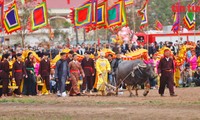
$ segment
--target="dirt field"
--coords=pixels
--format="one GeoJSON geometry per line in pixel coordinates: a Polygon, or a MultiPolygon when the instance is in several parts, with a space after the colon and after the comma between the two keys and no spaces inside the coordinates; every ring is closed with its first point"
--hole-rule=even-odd
{"type": "Polygon", "coordinates": [[[129,97],[127,92],[120,96],[109,96],[105,97],[99,96],[89,96],[73,97],[59,98],[54,95],[46,96],[27,97],[19,98],[10,97],[5,99],[0,99],[0,120],[8,120],[12,119],[17,120],[63,120],[200,120],[200,88],[197,87],[193,88],[179,88],[175,90],[179,97],[170,97],[167,89],[166,92],[165,97],[160,97],[156,90],[151,90],[147,97],[143,97],[142,94],[143,90],[139,90],[139,97],[129,97]]]}

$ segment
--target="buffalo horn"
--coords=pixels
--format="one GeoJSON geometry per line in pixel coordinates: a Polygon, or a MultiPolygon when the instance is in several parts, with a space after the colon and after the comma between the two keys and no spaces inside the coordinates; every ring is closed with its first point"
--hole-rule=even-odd
{"type": "Polygon", "coordinates": [[[139,64],[137,65],[141,68],[146,68],[148,66],[145,64],[139,64]]]}

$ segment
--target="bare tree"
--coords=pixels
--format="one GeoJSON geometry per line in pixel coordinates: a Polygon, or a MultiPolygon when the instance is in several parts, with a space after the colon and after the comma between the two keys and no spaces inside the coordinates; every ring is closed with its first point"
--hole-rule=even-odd
{"type": "Polygon", "coordinates": [[[25,47],[25,39],[29,32],[27,28],[27,27],[29,24],[29,19],[32,11],[37,4],[34,0],[25,4],[21,4],[20,0],[19,2],[18,0],[17,4],[19,12],[20,19],[21,29],[16,32],[18,36],[20,36],[22,41],[21,42],[22,46],[25,47]]]}

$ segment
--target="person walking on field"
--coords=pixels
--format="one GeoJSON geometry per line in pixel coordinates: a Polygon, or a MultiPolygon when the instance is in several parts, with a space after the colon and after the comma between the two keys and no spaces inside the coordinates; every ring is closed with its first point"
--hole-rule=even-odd
{"type": "Polygon", "coordinates": [[[58,89],[57,93],[58,97],[64,97],[66,96],[66,92],[65,88],[66,84],[65,84],[67,79],[70,77],[70,74],[67,60],[66,59],[66,54],[67,53],[63,52],[60,54],[61,58],[56,64],[55,73],[55,78],[58,83],[58,89]]]}
{"type": "Polygon", "coordinates": [[[70,90],[70,91],[69,95],[72,96],[77,95],[75,96],[79,96],[81,95],[80,93],[80,89],[78,87],[78,82],[81,74],[84,79],[85,75],[82,68],[80,63],[78,62],[77,58],[77,54],[73,54],[73,62],[72,60],[69,64],[70,74],[72,86],[70,90]]]}
{"type": "Polygon", "coordinates": [[[84,71],[85,75],[85,77],[83,79],[83,83],[82,87],[83,91],[84,94],[87,90],[88,89],[91,95],[92,93],[93,84],[94,80],[93,82],[94,70],[94,60],[90,58],[90,52],[88,51],[86,51],[85,56],[86,57],[82,60],[81,65],[84,71]],[[86,86],[87,84],[87,88],[86,90],[86,86]]]}
{"type": "Polygon", "coordinates": [[[160,77],[161,75],[160,79],[159,94],[162,96],[164,96],[164,91],[166,86],[166,84],[169,89],[170,95],[171,96],[177,96],[174,91],[174,68],[175,70],[173,59],[169,56],[171,56],[171,54],[170,50],[166,49],[164,52],[164,56],[163,59],[162,57],[158,66],[158,72],[160,77]]]}
{"type": "Polygon", "coordinates": [[[50,73],[51,69],[50,66],[50,62],[48,58],[49,53],[48,55],[48,53],[44,53],[43,56],[43,58],[40,63],[39,72],[39,76],[41,76],[44,81],[44,82],[46,86],[46,88],[48,92],[47,94],[51,93],[50,92],[50,73]]]}
{"type": "Polygon", "coordinates": [[[111,70],[110,64],[108,60],[108,59],[105,58],[105,53],[101,52],[103,53],[100,53],[100,58],[98,58],[98,60],[96,62],[96,68],[98,79],[97,84],[97,88],[101,93],[102,95],[106,95],[106,91],[105,91],[106,89],[105,84],[109,83],[108,82],[108,74],[111,70]]]}

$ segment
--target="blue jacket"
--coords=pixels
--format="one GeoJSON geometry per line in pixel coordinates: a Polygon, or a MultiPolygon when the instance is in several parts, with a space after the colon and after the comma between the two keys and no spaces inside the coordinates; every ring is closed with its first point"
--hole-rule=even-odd
{"type": "Polygon", "coordinates": [[[69,76],[70,78],[70,73],[67,61],[65,60],[61,60],[61,59],[56,63],[55,74],[55,78],[60,80],[63,79],[67,80],[68,78],[69,76]]]}

